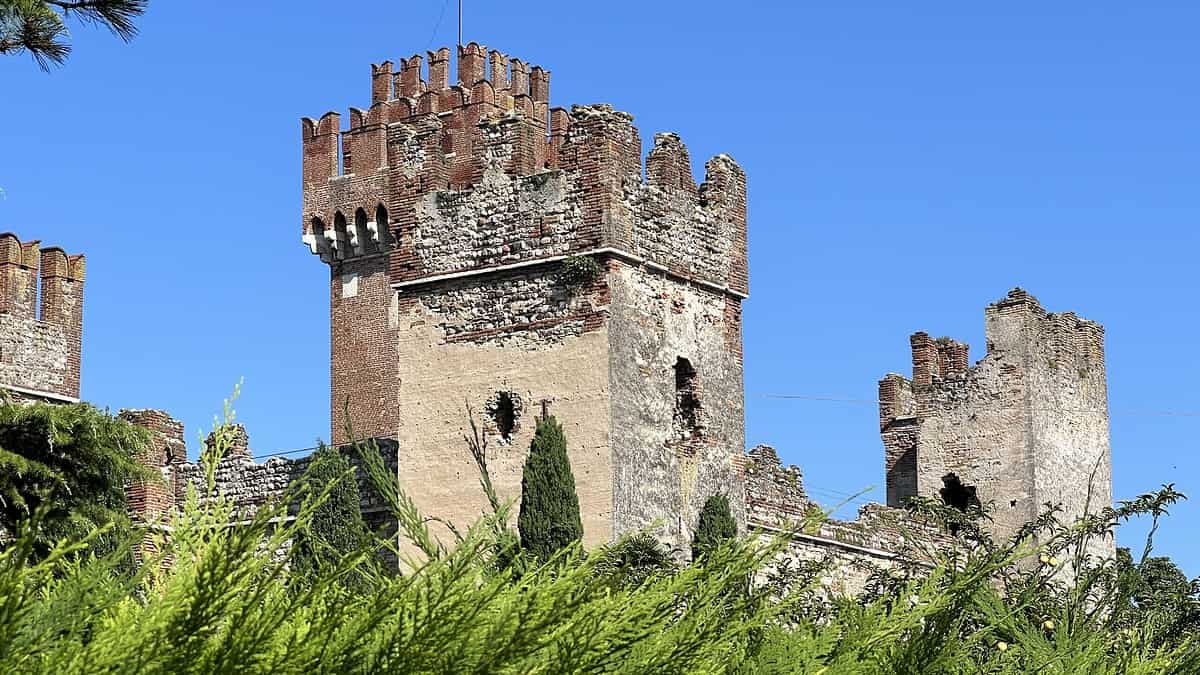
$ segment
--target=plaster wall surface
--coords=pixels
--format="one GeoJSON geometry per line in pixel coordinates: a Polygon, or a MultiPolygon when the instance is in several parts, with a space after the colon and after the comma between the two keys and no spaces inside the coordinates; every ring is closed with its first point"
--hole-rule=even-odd
{"type": "Polygon", "coordinates": [[[740,351],[728,348],[729,331],[740,333],[740,326],[727,325],[724,295],[661,274],[616,262],[609,267],[612,290],[612,320],[610,325],[612,386],[613,458],[616,469],[614,526],[619,533],[658,526],[663,540],[676,550],[689,551],[692,533],[706,498],[715,494],[727,495],[740,529],[745,530],[744,495],[736,464],[744,446],[744,412],[740,351]],[[680,428],[677,377],[680,366],[695,370],[697,404],[695,429],[680,428]]]}

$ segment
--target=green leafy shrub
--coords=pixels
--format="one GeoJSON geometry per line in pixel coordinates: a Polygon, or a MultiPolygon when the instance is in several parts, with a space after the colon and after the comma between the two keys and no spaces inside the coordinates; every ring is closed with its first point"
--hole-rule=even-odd
{"type": "Polygon", "coordinates": [[[571,256],[563,260],[557,275],[559,282],[570,289],[578,289],[594,283],[604,271],[602,267],[592,256],[580,255],[578,256],[571,256]]]}
{"type": "Polygon", "coordinates": [[[697,560],[704,557],[720,546],[733,540],[737,537],[737,526],[731,511],[728,499],[725,495],[713,495],[708,498],[702,508],[693,538],[692,547],[693,560],[697,560]]]}
{"type": "Polygon", "coordinates": [[[626,536],[614,543],[600,549],[597,569],[599,574],[610,581],[615,586],[624,588],[637,587],[651,580],[671,575],[677,572],[679,567],[672,556],[652,534],[645,532],[639,532],[626,536]]]}
{"type": "Polygon", "coordinates": [[[522,491],[518,524],[522,548],[544,561],[573,543],[580,541],[583,533],[579,505],[574,479],[567,453],[565,436],[560,425],[552,415],[539,419],[522,474],[522,491]]]}
{"type": "MultiPolygon", "coordinates": [[[[1148,555],[1095,562],[1080,552],[1092,536],[1109,536],[1118,522],[1148,514],[1157,521],[1180,496],[1169,487],[1068,524],[1059,523],[1051,509],[1011,541],[992,541],[965,521],[959,535],[968,545],[923,564],[897,569],[877,595],[862,601],[831,595],[819,584],[820,565],[780,565],[788,537],[744,539],[712,548],[703,564],[671,569],[654,539],[642,533],[593,551],[543,562],[520,553],[521,574],[509,574],[496,564],[508,511],[502,503],[447,545],[431,536],[431,517],[418,512],[370,443],[357,448],[366,471],[399,527],[399,534],[423,553],[406,576],[387,575],[366,564],[370,550],[348,551],[303,575],[277,553],[319,521],[322,497],[264,506],[246,522],[230,526],[234,505],[216,492],[210,473],[204,499],[193,487],[167,530],[153,532],[154,546],[171,565],[153,558],[132,573],[120,571],[121,551],[92,551],[91,544],[109,530],[103,527],[35,554],[43,509],[18,523],[14,539],[0,549],[0,673],[506,673],[636,673],[835,674],[958,673],[1135,674],[1200,673],[1200,650],[1195,629],[1177,621],[1167,634],[1142,619],[1142,612],[1174,608],[1191,593],[1171,567],[1148,555]],[[341,580],[356,570],[370,577],[372,593],[354,594],[341,580]],[[782,584],[747,584],[748,577],[785,576],[782,584]]],[[[228,448],[224,433],[205,456],[214,463],[228,448]]]]}

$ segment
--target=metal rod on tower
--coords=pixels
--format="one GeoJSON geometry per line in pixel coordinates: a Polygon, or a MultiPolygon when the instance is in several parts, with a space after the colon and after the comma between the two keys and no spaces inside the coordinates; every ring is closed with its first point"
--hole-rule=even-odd
{"type": "Polygon", "coordinates": [[[463,5],[462,0],[458,0],[458,39],[457,44],[461,47],[463,43],[463,33],[462,29],[463,23],[463,5]]]}

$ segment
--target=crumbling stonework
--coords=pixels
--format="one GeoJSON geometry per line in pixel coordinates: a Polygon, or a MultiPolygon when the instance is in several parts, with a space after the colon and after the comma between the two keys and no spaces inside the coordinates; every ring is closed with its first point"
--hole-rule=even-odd
{"type": "MultiPolygon", "coordinates": [[[[204,457],[196,464],[187,460],[182,424],[163,411],[153,410],[125,410],[120,413],[120,418],[150,431],[152,442],[138,460],[161,474],[162,481],[139,481],[126,488],[130,513],[143,522],[166,525],[172,513],[184,507],[191,491],[202,505],[212,496],[219,496],[232,502],[236,520],[251,519],[262,507],[280,504],[288,489],[308,468],[312,458],[289,459],[276,457],[260,464],[254,461],[245,428],[239,425],[228,428],[224,440],[225,453],[213,471],[213,488],[210,493],[204,457]]],[[[397,528],[386,504],[361,469],[359,459],[350,452],[349,461],[357,468],[356,475],[359,485],[361,510],[367,527],[388,537],[396,536],[397,528]]],[[[397,453],[394,442],[382,442],[378,446],[386,467],[395,470],[397,453]]],[[[210,434],[205,446],[211,447],[217,440],[210,434]]]]}
{"type": "Polygon", "coordinates": [[[57,402],[79,401],[85,261],[83,256],[69,256],[58,248],[41,249],[38,241],[21,242],[15,234],[3,233],[0,237],[0,387],[19,400],[35,400],[57,402]]]}
{"type": "MultiPolygon", "coordinates": [[[[1111,470],[1103,328],[1072,313],[1048,314],[1033,296],[1018,288],[985,310],[987,353],[975,366],[968,366],[967,346],[948,339],[932,340],[925,332],[912,335],[913,373],[912,381],[891,373],[880,382],[880,421],[886,456],[889,505],[897,506],[914,494],[941,499],[954,506],[993,505],[992,533],[1005,538],[1039,513],[1044,503],[1061,504],[1067,521],[1111,505],[1111,470]]],[[[1114,541],[1094,541],[1091,553],[1101,557],[1113,556],[1114,541]]]]}
{"type": "Polygon", "coordinates": [[[741,461],[744,484],[748,524],[763,537],[787,533],[789,543],[783,558],[793,562],[819,562],[825,566],[820,581],[830,593],[854,595],[861,593],[870,576],[876,571],[892,569],[903,564],[931,564],[937,552],[954,546],[953,537],[936,525],[917,519],[906,511],[877,504],[864,505],[853,522],[820,517],[821,507],[809,501],[804,490],[799,467],[783,467],[776,452],[770,446],[756,446],[741,461]],[[808,518],[810,511],[817,511],[816,517],[808,518]]]}
{"type": "MultiPolygon", "coordinates": [[[[743,524],[741,489],[735,465],[744,443],[740,303],[747,293],[745,175],[726,155],[709,161],[704,183],[696,185],[684,144],[674,134],[660,134],[643,166],[640,137],[629,116],[604,105],[549,108],[549,72],[473,44],[458,49],[458,85],[450,85],[450,50],[431,51],[426,72],[420,56],[372,68],[372,105],[368,111],[352,109],[350,129],[342,132],[338,114],[303,120],[303,240],[332,269],[333,436],[340,441],[345,402],[355,435],[397,438],[401,481],[424,511],[460,525],[474,521],[486,508],[465,443],[468,407],[477,417],[499,393],[509,392],[524,403],[522,417],[548,412],[564,423],[583,513],[585,542],[593,544],[657,523],[665,543],[686,551],[700,506],[711,493],[728,493],[743,524]],[[578,286],[563,281],[564,261],[580,257],[594,259],[601,273],[578,286]],[[690,399],[677,392],[679,368],[688,368],[690,399]]],[[[521,466],[535,426],[530,418],[504,422],[481,419],[490,444],[489,469],[501,497],[518,499],[521,466]]]]}

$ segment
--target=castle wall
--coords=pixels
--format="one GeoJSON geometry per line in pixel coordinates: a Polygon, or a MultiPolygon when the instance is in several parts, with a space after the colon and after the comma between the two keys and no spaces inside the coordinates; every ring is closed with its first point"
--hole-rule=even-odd
{"type": "Polygon", "coordinates": [[[607,311],[607,288],[603,280],[571,292],[555,278],[556,266],[543,266],[401,290],[400,296],[399,387],[400,482],[425,514],[448,520],[463,529],[490,509],[479,483],[479,474],[464,438],[469,432],[468,408],[488,441],[488,471],[501,500],[513,500],[514,525],[519,503],[522,469],[543,405],[563,425],[582,515],[586,545],[608,542],[612,533],[613,488],[609,433],[608,328],[599,312],[607,311]],[[498,406],[502,394],[514,403],[515,423],[506,436],[498,406]]]}
{"type": "Polygon", "coordinates": [[[785,568],[795,569],[801,563],[822,563],[820,585],[831,595],[855,596],[861,593],[873,573],[906,565],[932,565],[938,552],[954,546],[953,538],[939,527],[914,517],[906,511],[875,504],[864,504],[853,521],[805,518],[814,510],[822,508],[809,500],[803,487],[801,472],[797,466],[783,467],[774,448],[759,445],[740,459],[744,482],[748,526],[765,542],[776,536],[786,536],[786,549],[758,576],[761,582],[774,570],[785,568]]]}
{"type": "Polygon", "coordinates": [[[612,373],[612,454],[617,473],[614,488],[614,527],[619,534],[660,524],[660,537],[672,548],[690,552],[691,536],[706,498],[714,494],[727,494],[740,530],[745,528],[744,495],[735,464],[744,446],[744,405],[740,350],[730,350],[729,341],[740,343],[740,316],[726,316],[726,296],[657,272],[614,261],[608,266],[612,289],[611,353],[609,362],[612,373]],[[688,412],[690,420],[680,419],[679,367],[695,370],[693,392],[696,408],[688,412]]]}
{"type": "Polygon", "coordinates": [[[85,263],[83,256],[69,256],[57,248],[40,249],[39,242],[20,242],[14,234],[0,234],[0,386],[20,400],[76,401],[80,394],[80,380],[85,263]]]}

